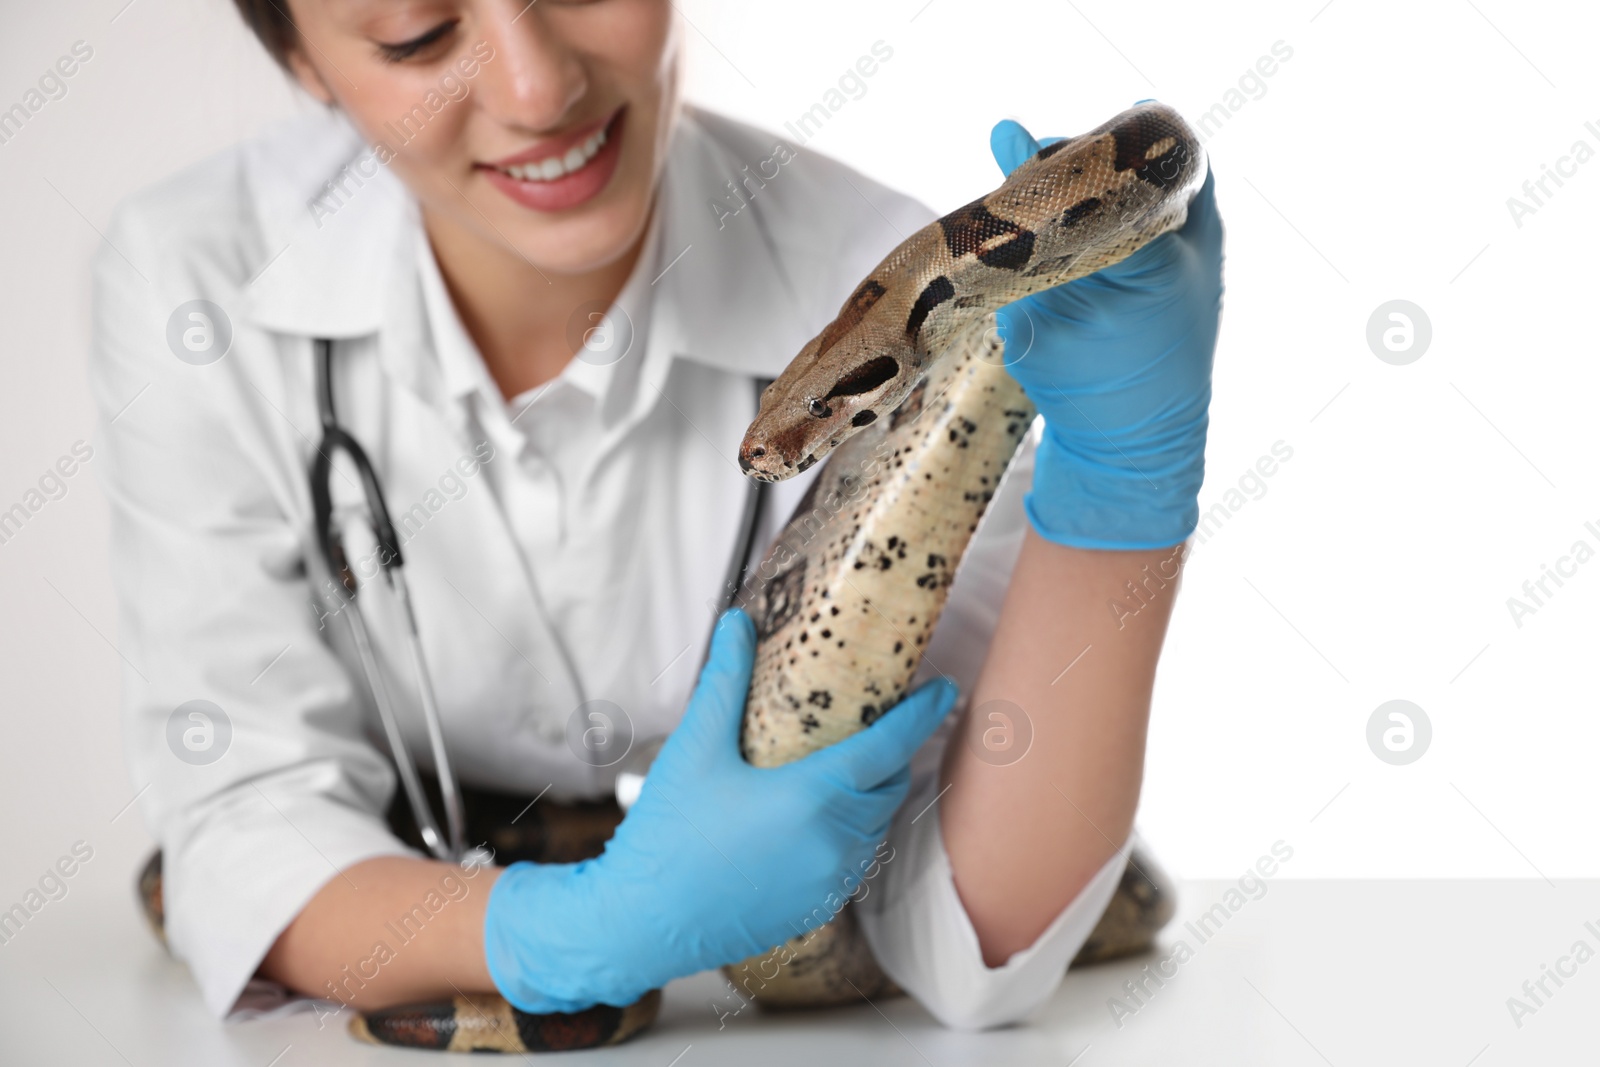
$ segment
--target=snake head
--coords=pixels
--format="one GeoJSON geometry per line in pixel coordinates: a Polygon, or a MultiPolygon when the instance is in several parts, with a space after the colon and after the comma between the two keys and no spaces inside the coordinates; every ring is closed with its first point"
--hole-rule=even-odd
{"type": "Polygon", "coordinates": [[[827,330],[807,345],[783,373],[763,392],[758,415],[748,428],[739,451],[739,464],[746,474],[760,481],[780,481],[804,472],[854,434],[893,412],[913,389],[923,358],[902,337],[885,345],[875,331],[863,330],[841,338],[830,338],[827,330]]]}

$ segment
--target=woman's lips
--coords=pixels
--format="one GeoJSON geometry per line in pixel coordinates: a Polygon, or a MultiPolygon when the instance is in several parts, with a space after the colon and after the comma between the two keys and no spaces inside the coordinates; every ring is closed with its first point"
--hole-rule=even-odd
{"type": "Polygon", "coordinates": [[[591,131],[579,130],[561,139],[491,165],[479,164],[489,182],[520,205],[540,212],[557,212],[577,207],[599,194],[609,182],[619,160],[626,110],[624,106],[605,124],[591,131]],[[547,178],[529,179],[530,172],[557,175],[547,178]]]}

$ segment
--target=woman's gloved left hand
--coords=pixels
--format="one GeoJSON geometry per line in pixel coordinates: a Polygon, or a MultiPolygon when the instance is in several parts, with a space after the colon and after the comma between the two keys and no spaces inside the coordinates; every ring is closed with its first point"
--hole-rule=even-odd
{"type": "MultiPolygon", "coordinates": [[[[1212,358],[1218,332],[1222,291],[1223,232],[1209,172],[1181,230],[1163,235],[1113,267],[1009,304],[998,313],[1007,368],[1045,418],[1045,432],[1036,454],[1033,486],[1024,503],[1030,522],[1042,536],[1057,543],[1100,549],[1154,549],[1180,544],[1196,529],[1211,389],[1212,358]]],[[[1022,125],[1006,119],[991,134],[992,152],[1006,175],[1042,148],[1022,125]]]]}

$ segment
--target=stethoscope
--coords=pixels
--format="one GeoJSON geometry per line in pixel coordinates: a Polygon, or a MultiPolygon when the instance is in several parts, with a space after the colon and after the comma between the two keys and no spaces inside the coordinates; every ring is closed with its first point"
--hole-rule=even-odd
{"type": "MultiPolygon", "coordinates": [[[[411,595],[405,578],[403,557],[378,476],[359,442],[339,424],[333,398],[331,338],[314,339],[314,379],[322,439],[311,462],[310,483],[318,550],[343,600],[338,614],[347,618],[355,647],[385,733],[407,800],[426,848],[438,859],[448,862],[466,862],[464,800],[446,750],[436,697],[423,653],[411,595]],[[374,538],[380,570],[400,606],[403,634],[443,800],[445,828],[442,832],[401,732],[394,702],[378,665],[368,628],[355,604],[360,587],[344,547],[342,522],[334,514],[331,489],[333,455],[342,451],[356,470],[365,499],[365,521],[374,538]]],[[[723,611],[734,605],[742,586],[766,502],[765,483],[750,480],[732,556],[725,573],[723,611]]],[[[756,380],[757,404],[761,393],[771,379],[756,380]]]]}

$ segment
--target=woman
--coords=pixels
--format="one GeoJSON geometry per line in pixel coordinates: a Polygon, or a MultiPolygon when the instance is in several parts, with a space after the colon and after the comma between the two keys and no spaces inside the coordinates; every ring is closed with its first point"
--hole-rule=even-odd
{"type": "MultiPolygon", "coordinates": [[[[933,214],[823,157],[678,103],[679,25],[667,0],[237,1],[266,48],[326,110],[202,164],[121,206],[96,269],[95,388],[102,411],[128,677],[128,746],[144,812],[165,850],[167,937],[220,1017],[254,977],[365,1008],[497,989],[526,1011],[626,1002],[654,985],[768,948],[889,836],[862,926],[884,969],[945,1023],[981,1027],[1020,1018],[1048,996],[1116,887],[1137,805],[1150,691],[1186,537],[1194,530],[1221,289],[1221,231],[1207,183],[1186,226],[1109,271],[1007,308],[1001,328],[1033,340],[1013,370],[1045,417],[976,539],[919,676],[958,681],[968,708],[1009,700],[1033,731],[1026,758],[996,761],[978,740],[991,723],[968,713],[935,733],[956,695],[948,680],[925,685],[855,738],[777,771],[754,771],[735,757],[754,636],[742,612],[725,614],[694,685],[744,496],[734,457],[759,378],[775,376],[882,254],[933,214]],[[598,863],[513,865],[466,875],[403,846],[383,820],[395,788],[342,612],[316,551],[306,474],[319,432],[312,355],[314,338],[331,338],[338,419],[370,454],[400,525],[416,613],[456,773],[471,787],[569,801],[608,795],[616,775],[567,741],[598,699],[627,718],[639,739],[673,733],[643,795],[598,863]],[[174,757],[173,709],[206,699],[227,736],[216,759],[174,757]],[[465,887],[425,911],[399,947],[393,923],[444,885],[465,887]]],[[[405,680],[405,644],[380,582],[361,597],[382,665],[405,680]]],[[[1039,146],[1008,122],[995,129],[995,158],[1008,172],[1039,146]]],[[[807,482],[781,485],[760,538],[771,537],[807,482]]],[[[351,478],[334,473],[335,506],[357,499],[351,478]]],[[[408,714],[408,746],[426,752],[419,716],[408,714]]]]}

